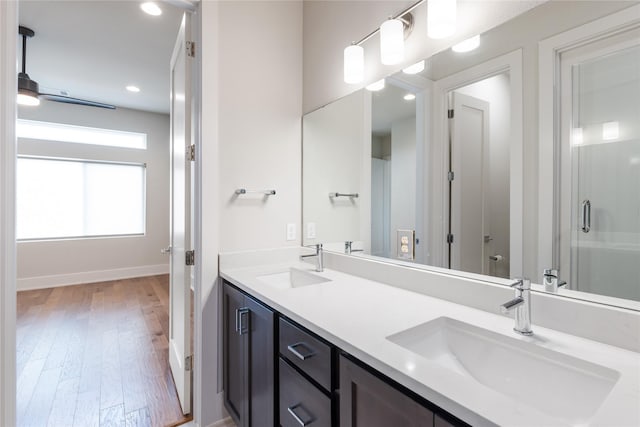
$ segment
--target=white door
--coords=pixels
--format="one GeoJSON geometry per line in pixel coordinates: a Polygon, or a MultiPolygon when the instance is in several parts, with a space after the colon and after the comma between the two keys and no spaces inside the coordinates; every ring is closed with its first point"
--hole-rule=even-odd
{"type": "Polygon", "coordinates": [[[191,58],[187,53],[187,38],[190,33],[190,16],[185,12],[178,34],[170,64],[171,130],[171,233],[169,347],[169,362],[182,410],[184,414],[191,412],[191,297],[191,267],[186,264],[187,253],[191,248],[191,161],[187,156],[187,152],[191,145],[191,58]]]}
{"type": "Polygon", "coordinates": [[[450,232],[453,236],[453,241],[450,245],[450,268],[463,271],[484,274],[489,274],[489,240],[484,236],[490,236],[488,208],[489,166],[489,103],[470,96],[454,92],[452,101],[454,114],[451,124],[451,169],[454,177],[450,189],[450,232]]]}
{"type": "Polygon", "coordinates": [[[558,251],[561,278],[567,281],[570,289],[640,301],[640,249],[640,126],[640,30],[635,29],[589,43],[562,53],[560,57],[561,119],[560,158],[561,162],[560,175],[559,246],[558,251]]]}

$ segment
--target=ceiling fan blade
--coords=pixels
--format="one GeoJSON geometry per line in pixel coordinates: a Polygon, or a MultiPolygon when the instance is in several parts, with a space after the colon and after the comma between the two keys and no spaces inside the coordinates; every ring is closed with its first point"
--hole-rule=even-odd
{"type": "Polygon", "coordinates": [[[61,95],[54,94],[40,93],[39,96],[50,101],[65,103],[69,104],[80,105],[95,107],[109,109],[113,109],[117,108],[113,105],[92,101],[75,98],[61,95]]]}

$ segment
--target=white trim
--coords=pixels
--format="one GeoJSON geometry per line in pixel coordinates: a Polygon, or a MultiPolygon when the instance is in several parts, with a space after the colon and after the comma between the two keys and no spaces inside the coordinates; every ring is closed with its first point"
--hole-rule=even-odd
{"type": "Polygon", "coordinates": [[[443,226],[448,215],[447,191],[434,191],[444,188],[448,161],[448,153],[442,142],[447,134],[447,94],[452,90],[487,78],[509,70],[510,75],[511,111],[510,154],[510,277],[517,277],[523,275],[524,215],[524,170],[523,147],[523,117],[522,50],[519,49],[434,82],[432,111],[434,119],[432,141],[438,143],[425,160],[425,164],[431,165],[432,189],[435,194],[442,193],[441,199],[432,201],[433,207],[429,216],[432,220],[430,245],[434,255],[432,262],[436,265],[444,265],[445,257],[445,246],[447,230],[443,226]]]}
{"type": "Polygon", "coordinates": [[[0,1],[0,95],[0,157],[0,329],[0,425],[11,426],[16,425],[16,343],[15,339],[16,329],[16,255],[15,232],[15,167],[16,149],[15,126],[17,115],[16,101],[17,83],[17,66],[16,55],[18,16],[17,1],[0,1]]]}
{"type": "Polygon", "coordinates": [[[17,281],[17,291],[34,290],[55,287],[116,280],[165,274],[169,274],[169,264],[151,265],[105,270],[99,270],[55,275],[20,278],[17,281]]]}
{"type": "Polygon", "coordinates": [[[640,25],[640,5],[636,5],[597,20],[538,42],[539,85],[539,104],[538,108],[539,122],[538,216],[538,276],[534,282],[542,283],[542,271],[546,268],[552,268],[558,261],[554,248],[554,241],[555,237],[554,224],[556,197],[554,176],[556,175],[557,167],[555,152],[555,143],[558,133],[558,124],[554,120],[558,107],[556,100],[558,95],[556,86],[558,69],[557,60],[561,52],[602,37],[609,34],[640,25]]]}

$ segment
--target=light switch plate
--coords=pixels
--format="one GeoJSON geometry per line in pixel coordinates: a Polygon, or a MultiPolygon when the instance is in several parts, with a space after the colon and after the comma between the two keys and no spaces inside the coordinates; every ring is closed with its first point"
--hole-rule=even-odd
{"type": "Polygon", "coordinates": [[[288,223],[287,226],[286,240],[288,241],[292,241],[296,239],[296,224],[294,223],[288,223]]]}
{"type": "Polygon", "coordinates": [[[308,222],[310,223],[307,223],[307,238],[310,239],[315,239],[316,237],[316,224],[312,222],[308,222]]]}

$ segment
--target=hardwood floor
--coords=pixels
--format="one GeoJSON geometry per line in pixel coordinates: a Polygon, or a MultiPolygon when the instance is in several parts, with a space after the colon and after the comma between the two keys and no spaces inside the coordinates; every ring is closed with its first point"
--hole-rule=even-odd
{"type": "Polygon", "coordinates": [[[107,282],[19,292],[17,296],[17,412],[18,426],[88,427],[93,426],[146,426],[161,427],[180,424],[191,419],[182,415],[168,361],[169,313],[169,276],[163,275],[107,282]]]}

